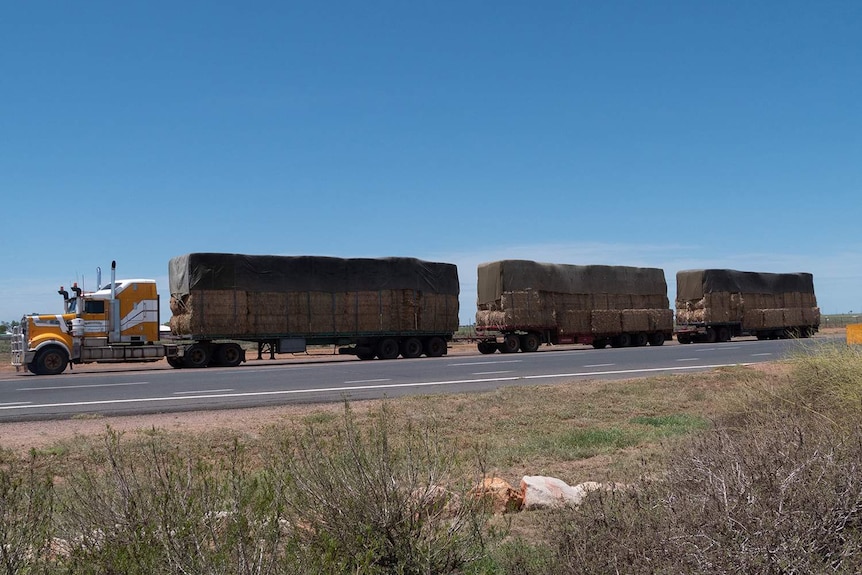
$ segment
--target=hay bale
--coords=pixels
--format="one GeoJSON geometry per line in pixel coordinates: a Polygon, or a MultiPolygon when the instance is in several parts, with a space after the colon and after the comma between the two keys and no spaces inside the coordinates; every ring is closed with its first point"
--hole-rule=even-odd
{"type": "Polygon", "coordinates": [[[763,327],[768,329],[773,328],[779,328],[784,327],[784,310],[779,308],[778,309],[772,308],[774,309],[763,309],[763,327]]]}
{"type": "Polygon", "coordinates": [[[817,307],[803,307],[801,309],[803,321],[803,325],[807,325],[810,326],[815,325],[819,325],[821,320],[820,313],[820,309],[817,307]]]}
{"type": "Polygon", "coordinates": [[[250,330],[257,334],[278,334],[289,330],[289,317],[287,311],[287,301],[286,294],[275,292],[247,292],[248,310],[247,322],[250,330]]]}
{"type": "Polygon", "coordinates": [[[608,294],[608,309],[620,310],[631,309],[635,306],[632,305],[632,296],[628,294],[608,294]]]}
{"type": "Polygon", "coordinates": [[[804,324],[802,309],[797,307],[792,308],[784,308],[783,313],[783,322],[786,327],[800,326],[804,324]]]}
{"type": "Polygon", "coordinates": [[[646,332],[650,330],[650,319],[648,310],[643,310],[625,309],[620,312],[621,316],[621,321],[622,331],[627,332],[646,332]]]}
{"type": "Polygon", "coordinates": [[[754,330],[766,328],[764,317],[763,310],[757,309],[746,309],[743,315],[743,329],[754,330]]]}
{"type": "Polygon", "coordinates": [[[562,334],[589,334],[591,331],[591,320],[592,314],[589,310],[570,309],[562,310],[556,314],[556,324],[562,334]]]}
{"type": "Polygon", "coordinates": [[[606,310],[610,309],[609,307],[608,294],[604,293],[598,293],[594,294],[591,294],[590,298],[591,300],[591,310],[606,310]]]}
{"type": "Polygon", "coordinates": [[[488,310],[478,310],[476,314],[476,326],[490,329],[500,327],[505,325],[505,312],[488,310]]]}
{"type": "Polygon", "coordinates": [[[621,332],[622,328],[622,319],[620,310],[593,310],[591,313],[591,327],[592,333],[598,335],[617,334],[621,332]]]}
{"type": "Polygon", "coordinates": [[[651,329],[657,331],[672,331],[674,326],[674,316],[673,311],[666,307],[664,308],[650,309],[651,329]]]}

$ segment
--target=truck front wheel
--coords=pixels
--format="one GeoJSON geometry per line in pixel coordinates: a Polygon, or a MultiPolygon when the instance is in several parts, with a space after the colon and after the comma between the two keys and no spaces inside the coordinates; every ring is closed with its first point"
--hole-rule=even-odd
{"type": "Polygon", "coordinates": [[[69,356],[65,349],[55,346],[50,346],[39,351],[34,360],[35,369],[34,373],[41,375],[56,375],[62,373],[65,369],[69,361],[69,356]]]}

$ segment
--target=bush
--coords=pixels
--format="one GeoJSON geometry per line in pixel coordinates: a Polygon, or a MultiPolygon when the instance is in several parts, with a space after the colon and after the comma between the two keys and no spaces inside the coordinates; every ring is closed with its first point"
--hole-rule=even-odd
{"type": "Polygon", "coordinates": [[[284,500],[287,522],[292,526],[290,550],[297,573],[428,574],[456,573],[484,556],[483,527],[486,520],[478,501],[460,497],[449,490],[461,483],[454,451],[438,441],[433,428],[409,428],[396,434],[392,431],[385,405],[376,415],[376,420],[365,434],[360,431],[348,406],[333,436],[328,437],[310,425],[304,434],[282,444],[274,460],[279,462],[274,475],[281,481],[280,496],[284,500]]]}
{"type": "Polygon", "coordinates": [[[8,575],[38,573],[47,565],[51,551],[51,524],[53,501],[53,488],[50,474],[41,469],[34,453],[24,464],[8,452],[2,451],[0,455],[0,572],[8,575]]]}
{"type": "MultiPolygon", "coordinates": [[[[552,567],[532,572],[577,573],[669,573],[692,572],[727,573],[862,573],[862,556],[857,552],[862,544],[862,429],[859,425],[861,356],[854,350],[827,349],[793,359],[788,386],[749,397],[748,411],[718,422],[715,428],[697,436],[672,453],[666,473],[657,478],[650,474],[628,489],[592,494],[581,507],[550,515],[547,526],[555,549],[552,567]]],[[[505,568],[506,573],[524,573],[523,568],[505,568]]]]}
{"type": "Polygon", "coordinates": [[[272,573],[278,560],[279,514],[271,486],[245,469],[242,448],[236,440],[226,457],[213,461],[199,455],[183,454],[156,433],[144,444],[122,444],[121,435],[109,430],[105,438],[104,451],[93,451],[85,465],[70,478],[64,506],[59,516],[59,529],[70,551],[63,562],[71,573],[197,573],[272,573]]]}

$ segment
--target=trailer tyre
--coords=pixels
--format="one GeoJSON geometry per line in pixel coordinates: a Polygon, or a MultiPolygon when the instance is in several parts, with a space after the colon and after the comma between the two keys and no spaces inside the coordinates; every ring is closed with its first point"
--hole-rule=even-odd
{"type": "Polygon", "coordinates": [[[608,344],[608,340],[603,338],[599,338],[601,339],[595,339],[592,343],[592,347],[595,349],[604,349],[608,344]]]}
{"type": "Polygon", "coordinates": [[[539,348],[541,343],[540,339],[538,335],[534,333],[529,333],[524,335],[520,336],[520,347],[523,352],[531,353],[537,351],[539,348]]]}
{"type": "Polygon", "coordinates": [[[182,358],[175,356],[172,357],[167,357],[166,360],[168,364],[172,367],[176,369],[180,369],[186,366],[182,358]]]}
{"type": "Polygon", "coordinates": [[[416,338],[412,337],[405,340],[401,343],[401,355],[405,358],[417,358],[421,356],[423,352],[423,347],[421,341],[416,338]]]}
{"type": "Polygon", "coordinates": [[[425,354],[429,357],[440,357],[446,354],[447,350],[447,345],[445,340],[440,337],[430,337],[425,343],[425,354]]]}
{"type": "Polygon", "coordinates": [[[212,358],[211,347],[201,343],[192,345],[184,352],[184,365],[191,368],[204,368],[208,366],[212,358]]]}
{"type": "Polygon", "coordinates": [[[615,348],[620,348],[629,347],[631,344],[631,339],[630,334],[624,333],[616,336],[611,339],[611,346],[615,348]]]}
{"type": "Polygon", "coordinates": [[[720,342],[726,342],[730,341],[731,337],[731,330],[727,327],[720,327],[717,331],[717,340],[720,342]]]}
{"type": "Polygon", "coordinates": [[[691,344],[692,342],[692,337],[688,334],[677,334],[677,339],[678,343],[685,345],[686,344],[691,344]]]}
{"type": "Polygon", "coordinates": [[[241,364],[245,358],[245,354],[241,346],[236,343],[228,343],[224,344],[220,344],[217,348],[217,359],[219,365],[229,367],[235,367],[241,364]]]}
{"type": "Polygon", "coordinates": [[[492,342],[486,341],[482,341],[477,344],[478,351],[482,354],[492,354],[496,352],[497,348],[496,344],[492,342]]]}
{"type": "Polygon", "coordinates": [[[518,351],[521,345],[519,336],[516,334],[510,334],[505,335],[503,341],[500,345],[500,351],[503,353],[514,353],[518,351]]]}
{"type": "Polygon", "coordinates": [[[381,359],[393,359],[397,358],[400,352],[398,342],[392,338],[385,338],[380,340],[377,346],[377,356],[381,359]]]}
{"type": "Polygon", "coordinates": [[[652,346],[661,346],[664,344],[666,339],[664,333],[660,332],[655,332],[649,336],[649,344],[652,346]]]}
{"type": "Polygon", "coordinates": [[[706,329],[705,340],[708,343],[712,344],[718,342],[718,335],[715,329],[710,327],[706,329]]]}
{"type": "Polygon", "coordinates": [[[57,346],[50,346],[39,351],[34,360],[35,368],[35,373],[39,375],[57,375],[63,372],[69,362],[69,356],[65,349],[57,346]]]}
{"type": "Polygon", "coordinates": [[[632,345],[638,347],[646,346],[649,342],[649,335],[643,332],[639,332],[632,337],[632,345]]]}

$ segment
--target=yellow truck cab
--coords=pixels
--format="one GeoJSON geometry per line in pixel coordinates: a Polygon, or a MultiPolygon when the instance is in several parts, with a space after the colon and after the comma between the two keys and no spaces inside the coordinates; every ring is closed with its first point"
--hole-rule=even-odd
{"type": "Polygon", "coordinates": [[[177,356],[177,345],[160,343],[159,298],[155,281],[147,279],[115,280],[116,262],[113,262],[111,283],[92,292],[86,292],[73,285],[71,297],[61,286],[59,293],[64,297],[64,314],[25,316],[13,332],[12,351],[12,365],[25,367],[36,375],[55,375],[63,372],[67,365],[96,362],[155,361],[165,357],[172,358],[177,356]]]}

